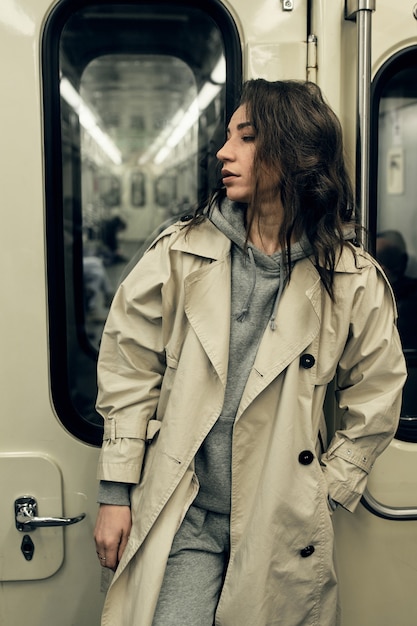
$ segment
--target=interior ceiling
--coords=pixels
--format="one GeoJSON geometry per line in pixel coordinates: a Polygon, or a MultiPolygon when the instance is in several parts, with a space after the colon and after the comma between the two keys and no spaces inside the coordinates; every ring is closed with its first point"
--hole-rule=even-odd
{"type": "Polygon", "coordinates": [[[136,161],[155,139],[179,108],[186,108],[196,96],[203,83],[210,79],[210,75],[223,50],[220,32],[208,15],[197,8],[170,6],[161,2],[150,5],[102,5],[80,11],[67,22],[61,38],[61,72],[72,82],[98,119],[102,128],[113,140],[122,153],[124,161],[136,161]]]}
{"type": "Polygon", "coordinates": [[[166,56],[113,55],[106,55],[91,62],[81,76],[80,93],[82,97],[97,117],[103,130],[110,136],[123,155],[124,162],[137,161],[141,155],[154,141],[180,108],[186,109],[198,93],[194,75],[188,66],[178,58],[166,56]]]}

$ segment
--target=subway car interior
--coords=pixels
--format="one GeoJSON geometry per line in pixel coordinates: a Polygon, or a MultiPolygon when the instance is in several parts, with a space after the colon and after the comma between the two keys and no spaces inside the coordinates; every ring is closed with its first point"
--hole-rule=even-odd
{"type": "MultiPolygon", "coordinates": [[[[60,6],[49,18],[44,37],[45,114],[51,123],[45,127],[47,227],[55,234],[49,249],[50,306],[54,309],[52,332],[60,366],[52,367],[52,391],[63,418],[87,441],[98,443],[101,437],[100,420],[95,411],[95,364],[101,333],[113,293],[132,262],[139,259],[142,249],[164,225],[184,214],[191,213],[217,183],[216,153],[225,135],[225,126],[239,90],[242,61],[236,29],[226,10],[217,3],[210,6],[211,14],[189,3],[171,5],[161,2],[117,5],[108,2],[98,5],[89,5],[69,15],[60,6]],[[54,372],[66,368],[70,385],[63,390],[61,376],[54,382],[54,372]],[[63,285],[71,285],[72,297],[64,294],[63,285]],[[55,211],[58,201],[63,206],[61,215],[55,211]]],[[[373,145],[379,147],[372,160],[375,176],[371,178],[370,229],[372,250],[383,255],[385,269],[400,255],[401,284],[396,283],[400,293],[400,328],[410,368],[399,435],[414,441],[416,424],[413,407],[416,370],[414,356],[417,343],[414,314],[417,297],[417,239],[408,194],[403,193],[404,168],[413,162],[410,155],[405,163],[404,150],[413,155],[415,142],[413,121],[415,117],[415,49],[409,49],[390,61],[388,67],[381,69],[374,82],[373,145]],[[398,142],[404,126],[408,144],[398,142]],[[378,181],[387,180],[385,188],[378,181]]]]}
{"type": "Polygon", "coordinates": [[[92,536],[97,506],[96,470],[104,424],[96,409],[98,351],[109,308],[118,286],[163,227],[194,212],[218,183],[220,171],[217,158],[244,79],[253,78],[310,80],[317,83],[341,120],[348,162],[356,186],[360,223],[367,229],[366,243],[390,280],[398,312],[398,325],[408,370],[398,431],[373,468],[360,507],[352,514],[340,509],[333,516],[340,572],[342,626],[416,626],[415,594],[417,546],[417,3],[412,0],[184,0],[2,0],[0,10],[0,66],[2,89],[0,163],[4,212],[0,251],[4,322],[1,327],[3,420],[0,453],[0,489],[4,498],[0,526],[0,625],[13,626],[18,623],[98,626],[109,575],[98,567],[92,536]],[[16,506],[23,499],[37,500],[37,515],[66,519],[68,527],[29,529],[16,522],[16,506]]]}

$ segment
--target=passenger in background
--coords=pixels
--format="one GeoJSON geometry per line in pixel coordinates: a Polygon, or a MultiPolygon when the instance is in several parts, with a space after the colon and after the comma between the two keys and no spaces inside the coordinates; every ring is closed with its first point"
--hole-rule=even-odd
{"type": "Polygon", "coordinates": [[[90,253],[83,257],[84,297],[85,295],[85,312],[87,317],[87,321],[105,321],[103,314],[103,309],[109,309],[113,295],[113,290],[102,259],[97,255],[90,253]]]}
{"type": "Polygon", "coordinates": [[[417,279],[408,277],[405,272],[407,267],[408,257],[405,241],[401,233],[395,230],[388,230],[379,233],[377,236],[376,247],[376,257],[386,273],[391,284],[396,298],[398,311],[398,328],[404,349],[417,348],[417,279]]]}
{"type": "Polygon", "coordinates": [[[102,254],[106,265],[110,265],[118,263],[123,263],[129,260],[122,253],[119,248],[118,236],[121,231],[125,230],[127,226],[125,221],[118,215],[114,215],[103,220],[101,227],[101,236],[103,245],[102,254]]]}
{"type": "Polygon", "coordinates": [[[96,549],[101,565],[116,571],[104,605],[102,625],[122,626],[336,626],[339,622],[332,516],[339,504],[351,512],[357,507],[375,459],[387,447],[397,428],[405,370],[389,285],[376,263],[358,244],[355,233],[353,195],[344,163],[341,126],[316,85],[294,81],[268,82],[261,79],[246,82],[241,100],[229,123],[226,142],[216,155],[222,164],[222,187],[191,217],[180,220],[162,232],[120,286],[114,298],[102,339],[98,367],[98,409],[104,418],[104,438],[100,461],[100,505],[95,532],[96,549]],[[328,385],[334,383],[342,419],[336,432],[327,433],[323,407],[328,385]]]}

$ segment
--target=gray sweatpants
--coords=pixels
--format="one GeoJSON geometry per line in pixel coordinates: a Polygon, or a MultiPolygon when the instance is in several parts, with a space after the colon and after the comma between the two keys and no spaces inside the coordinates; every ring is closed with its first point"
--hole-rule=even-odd
{"type": "Polygon", "coordinates": [[[153,626],[213,626],[215,613],[221,591],[229,556],[230,528],[230,516],[191,506],[173,542],[153,621],[153,626]]]}

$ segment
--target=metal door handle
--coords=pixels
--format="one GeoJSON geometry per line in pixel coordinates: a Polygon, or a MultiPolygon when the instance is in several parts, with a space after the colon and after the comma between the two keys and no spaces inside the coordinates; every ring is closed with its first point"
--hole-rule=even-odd
{"type": "Polygon", "coordinates": [[[47,527],[66,526],[74,524],[84,519],[87,514],[83,513],[75,517],[70,518],[60,517],[37,517],[37,502],[35,498],[31,496],[25,496],[16,499],[14,504],[16,528],[21,532],[29,532],[39,527],[47,527]]]}

